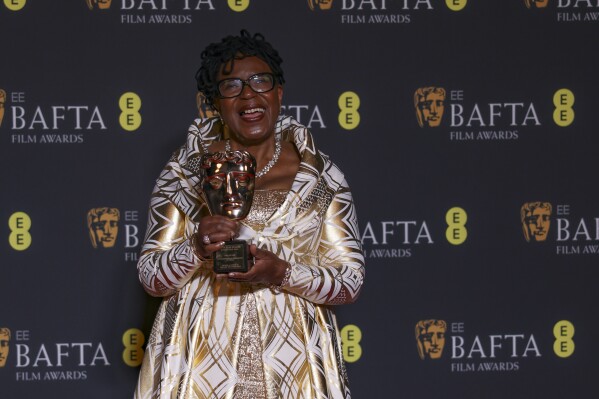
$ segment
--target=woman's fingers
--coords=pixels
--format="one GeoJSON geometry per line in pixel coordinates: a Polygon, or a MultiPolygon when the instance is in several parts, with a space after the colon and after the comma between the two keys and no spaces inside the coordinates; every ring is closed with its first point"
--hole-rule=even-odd
{"type": "Polygon", "coordinates": [[[263,283],[269,285],[281,280],[281,264],[283,261],[270,251],[259,249],[253,243],[249,248],[250,255],[255,259],[255,262],[248,272],[244,273],[235,272],[227,274],[228,280],[239,282],[244,282],[263,283]]]}
{"type": "Polygon", "coordinates": [[[216,216],[209,216],[202,218],[192,242],[198,254],[205,258],[209,257],[215,252],[221,249],[225,242],[233,239],[238,235],[239,227],[239,223],[223,216],[218,215],[216,216]]]}

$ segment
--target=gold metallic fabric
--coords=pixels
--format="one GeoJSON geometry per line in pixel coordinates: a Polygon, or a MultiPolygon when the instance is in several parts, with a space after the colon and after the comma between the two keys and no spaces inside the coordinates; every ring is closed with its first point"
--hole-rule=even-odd
{"type": "Polygon", "coordinates": [[[328,158],[317,150],[308,130],[290,117],[280,117],[275,133],[295,144],[301,157],[301,164],[290,191],[280,198],[277,206],[269,207],[257,200],[255,221],[251,215],[242,227],[240,237],[274,253],[293,266],[289,284],[277,292],[265,286],[216,279],[209,261],[201,261],[192,250],[190,238],[203,216],[209,214],[199,186],[198,159],[210,143],[221,138],[223,128],[217,118],[196,120],[190,127],[186,144],[175,152],[159,177],[151,199],[147,233],[138,265],[140,281],[149,294],[164,297],[149,337],[135,395],[139,399],[162,398],[240,398],[247,397],[324,399],[350,397],[337,324],[332,305],[353,302],[359,294],[364,278],[364,260],[358,233],[356,215],[350,191],[342,173],[328,158]],[[256,363],[262,363],[262,374],[256,363]]]}

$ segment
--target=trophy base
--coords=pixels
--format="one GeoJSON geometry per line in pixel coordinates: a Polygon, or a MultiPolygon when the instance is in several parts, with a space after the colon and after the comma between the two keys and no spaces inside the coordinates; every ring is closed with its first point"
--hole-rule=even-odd
{"type": "Polygon", "coordinates": [[[220,274],[224,274],[232,272],[240,272],[244,273],[249,270],[248,263],[248,243],[244,240],[233,240],[231,241],[226,241],[222,248],[213,254],[213,268],[215,273],[220,274]]]}

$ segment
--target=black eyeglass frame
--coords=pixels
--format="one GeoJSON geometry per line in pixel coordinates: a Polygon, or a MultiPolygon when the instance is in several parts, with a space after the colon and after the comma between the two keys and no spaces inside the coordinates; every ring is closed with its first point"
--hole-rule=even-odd
{"type": "Polygon", "coordinates": [[[229,78],[221,80],[217,82],[217,90],[219,97],[225,99],[238,97],[243,91],[246,85],[250,87],[250,89],[256,93],[265,93],[273,90],[276,85],[275,77],[273,73],[267,72],[261,72],[263,73],[258,73],[251,76],[247,79],[243,80],[239,78],[229,78]],[[241,87],[238,94],[231,96],[224,96],[221,92],[220,87],[222,83],[228,81],[237,81],[241,83],[241,87]],[[270,77],[270,81],[272,82],[272,86],[270,89],[261,91],[257,90],[253,87],[251,83],[258,77],[266,75],[270,77]]]}

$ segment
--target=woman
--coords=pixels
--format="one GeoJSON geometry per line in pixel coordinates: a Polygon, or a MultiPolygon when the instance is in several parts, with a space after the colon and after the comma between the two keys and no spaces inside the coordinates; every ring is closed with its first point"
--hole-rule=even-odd
{"type": "Polygon", "coordinates": [[[202,65],[197,74],[198,88],[220,117],[196,120],[190,127],[186,144],[175,153],[158,179],[151,200],[147,234],[138,266],[140,280],[149,294],[164,297],[149,338],[136,393],[136,398],[345,398],[350,397],[335,315],[328,305],[350,303],[358,297],[364,275],[364,265],[351,194],[342,173],[326,156],[317,151],[307,129],[291,118],[279,116],[284,81],[279,54],[258,34],[251,36],[243,30],[240,36],[231,36],[208,46],[202,54],[202,65]],[[209,213],[201,191],[198,161],[203,154],[223,151],[247,150],[257,161],[254,199],[249,216],[240,222],[209,213]],[[249,250],[255,261],[248,272],[215,275],[210,257],[232,238],[248,239],[251,243],[249,250]]]}

